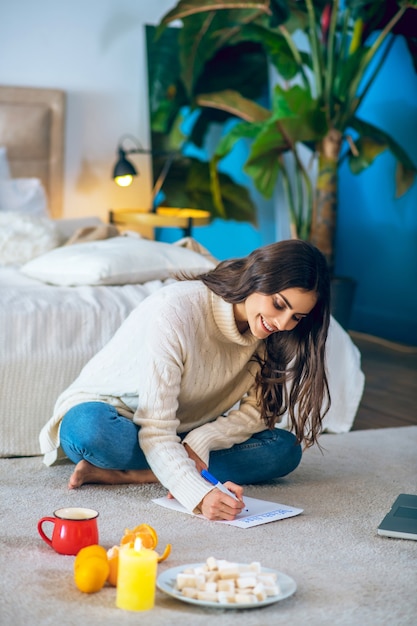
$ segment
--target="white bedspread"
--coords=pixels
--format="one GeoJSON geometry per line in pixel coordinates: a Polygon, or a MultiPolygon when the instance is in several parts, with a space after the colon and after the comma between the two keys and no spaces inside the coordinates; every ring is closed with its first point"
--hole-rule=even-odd
{"type": "Polygon", "coordinates": [[[85,363],[107,342],[134,307],[153,291],[162,287],[164,282],[152,281],[143,285],[68,288],[47,286],[23,276],[18,270],[8,267],[0,271],[0,429],[0,456],[27,456],[40,454],[38,439],[40,430],[50,416],[57,397],[75,378],[85,363]]]}

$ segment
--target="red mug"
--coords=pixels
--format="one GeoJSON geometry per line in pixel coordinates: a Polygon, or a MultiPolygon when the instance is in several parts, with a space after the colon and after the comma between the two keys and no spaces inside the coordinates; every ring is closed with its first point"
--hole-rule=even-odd
{"type": "Polygon", "coordinates": [[[98,543],[98,523],[97,525],[98,512],[92,509],[77,507],[67,507],[54,511],[54,517],[44,517],[39,520],[38,525],[38,531],[42,539],[58,553],[66,555],[75,555],[84,547],[98,543]],[[51,537],[47,536],[43,530],[43,526],[45,522],[53,523],[53,531],[51,537]]]}

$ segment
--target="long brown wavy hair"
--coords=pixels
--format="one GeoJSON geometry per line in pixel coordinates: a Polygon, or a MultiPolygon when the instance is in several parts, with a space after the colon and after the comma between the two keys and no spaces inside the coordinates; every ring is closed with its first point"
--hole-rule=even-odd
{"type": "Polygon", "coordinates": [[[316,441],[322,429],[322,420],[330,406],[330,396],[325,367],[325,345],[330,317],[330,279],[326,260],[319,250],[309,243],[299,240],[287,240],[262,247],[254,251],[246,257],[222,261],[212,270],[197,277],[212,291],[226,301],[235,304],[245,301],[248,296],[256,292],[266,295],[272,295],[292,287],[317,293],[317,302],[311,312],[299,322],[293,330],[273,333],[264,340],[265,350],[255,357],[261,365],[255,379],[261,415],[267,427],[272,429],[284,413],[288,412],[291,428],[299,442],[310,448],[316,441]]]}

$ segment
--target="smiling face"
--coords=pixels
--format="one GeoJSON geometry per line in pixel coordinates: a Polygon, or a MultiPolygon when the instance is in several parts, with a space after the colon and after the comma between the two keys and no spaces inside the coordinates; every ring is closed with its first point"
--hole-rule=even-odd
{"type": "Polygon", "coordinates": [[[255,292],[249,296],[244,302],[234,305],[234,314],[239,329],[242,333],[249,327],[253,335],[259,339],[265,339],[274,332],[287,331],[294,329],[301,320],[309,314],[316,304],[317,300],[317,292],[302,290],[298,288],[290,288],[271,295],[267,295],[255,292]]]}

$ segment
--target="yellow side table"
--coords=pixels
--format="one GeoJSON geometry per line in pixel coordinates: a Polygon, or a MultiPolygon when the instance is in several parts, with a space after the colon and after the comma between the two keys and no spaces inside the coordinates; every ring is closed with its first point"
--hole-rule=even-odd
{"type": "Polygon", "coordinates": [[[109,221],[116,226],[136,228],[140,231],[142,227],[150,229],[165,227],[175,227],[183,230],[184,237],[191,236],[193,226],[204,226],[209,224],[211,220],[211,215],[209,211],[188,208],[160,207],[154,212],[141,209],[117,209],[109,211],[109,221]]]}

